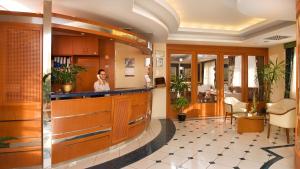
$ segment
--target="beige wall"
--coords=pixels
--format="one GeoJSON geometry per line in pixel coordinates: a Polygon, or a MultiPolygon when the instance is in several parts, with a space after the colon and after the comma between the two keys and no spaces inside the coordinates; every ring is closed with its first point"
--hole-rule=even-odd
{"type": "MultiPolygon", "coordinates": [[[[154,78],[164,76],[166,79],[166,43],[154,43],[153,46],[153,70],[153,74],[154,78]],[[156,51],[162,52],[164,55],[163,62],[164,62],[162,67],[157,67],[156,64],[156,51]]],[[[153,90],[153,94],[152,113],[152,117],[155,118],[166,118],[166,87],[158,87],[160,88],[156,88],[153,90]]]]}
{"type": "MultiPolygon", "coordinates": [[[[270,47],[269,48],[269,56],[270,60],[275,61],[277,57],[279,62],[280,61],[285,60],[285,50],[283,44],[279,44],[281,45],[277,45],[270,47]]],[[[273,93],[271,95],[271,101],[274,102],[278,101],[279,100],[284,98],[285,84],[284,79],[282,79],[277,82],[276,85],[273,85],[273,93]]]]}
{"type": "Polygon", "coordinates": [[[144,77],[146,73],[145,62],[145,57],[146,57],[139,49],[132,47],[131,46],[119,43],[115,43],[115,87],[118,88],[137,88],[144,87],[145,83],[144,77]],[[134,58],[135,60],[135,76],[133,77],[125,77],[125,58],[134,58]]]}

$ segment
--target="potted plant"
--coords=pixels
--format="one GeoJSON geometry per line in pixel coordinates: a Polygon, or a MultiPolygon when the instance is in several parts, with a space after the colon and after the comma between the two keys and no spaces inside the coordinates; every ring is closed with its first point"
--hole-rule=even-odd
{"type": "MultiPolygon", "coordinates": [[[[258,68],[258,74],[256,78],[257,80],[262,81],[263,81],[263,85],[264,95],[263,93],[264,99],[263,97],[264,105],[272,100],[270,99],[272,92],[272,86],[282,78],[284,78],[285,71],[284,66],[284,61],[279,62],[277,57],[275,61],[276,62],[271,61],[267,64],[263,65],[262,67],[258,68]]],[[[263,110],[261,110],[261,113],[265,113],[266,111],[266,106],[263,106],[263,110]]]]}
{"type": "Polygon", "coordinates": [[[189,104],[187,99],[185,98],[184,93],[188,90],[189,86],[186,82],[187,82],[187,80],[185,76],[181,75],[177,76],[173,76],[171,80],[171,88],[170,86],[171,91],[176,93],[175,109],[177,110],[178,114],[178,120],[180,121],[184,121],[186,117],[186,115],[183,111],[184,108],[189,104]]]}
{"type": "Polygon", "coordinates": [[[180,97],[178,98],[177,98],[175,103],[175,107],[178,112],[178,120],[181,121],[185,121],[186,117],[186,115],[183,110],[184,110],[185,107],[188,106],[189,102],[188,101],[185,97],[180,97]]]}
{"type": "Polygon", "coordinates": [[[61,85],[62,85],[62,90],[67,93],[71,91],[72,91],[73,87],[74,86],[76,82],[76,78],[77,74],[86,70],[85,68],[77,65],[68,65],[70,66],[64,65],[59,66],[61,67],[56,68],[52,68],[52,77],[53,83],[55,83],[61,85]]]}

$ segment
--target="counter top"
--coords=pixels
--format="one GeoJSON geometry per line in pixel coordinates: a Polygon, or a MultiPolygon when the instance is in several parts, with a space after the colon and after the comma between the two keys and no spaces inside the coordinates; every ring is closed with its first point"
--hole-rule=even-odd
{"type": "Polygon", "coordinates": [[[117,89],[108,91],[96,92],[92,91],[80,92],[60,93],[51,93],[51,99],[69,99],[77,97],[101,97],[108,94],[111,95],[119,95],[131,93],[143,92],[152,90],[154,88],[127,88],[125,89],[117,89]]]}

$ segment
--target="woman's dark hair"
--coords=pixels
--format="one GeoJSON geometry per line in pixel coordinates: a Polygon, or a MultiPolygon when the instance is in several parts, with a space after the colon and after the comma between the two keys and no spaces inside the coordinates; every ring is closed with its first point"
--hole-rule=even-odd
{"type": "Polygon", "coordinates": [[[100,75],[101,72],[105,72],[105,70],[103,69],[99,69],[98,73],[96,73],[100,75]]]}

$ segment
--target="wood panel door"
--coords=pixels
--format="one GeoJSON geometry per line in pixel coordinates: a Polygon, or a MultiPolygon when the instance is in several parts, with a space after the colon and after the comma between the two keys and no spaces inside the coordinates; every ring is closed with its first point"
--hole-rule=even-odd
{"type": "Polygon", "coordinates": [[[78,56],[77,59],[77,65],[83,66],[87,70],[84,72],[79,73],[77,77],[76,87],[76,91],[94,91],[94,83],[97,79],[97,77],[96,76],[99,69],[99,57],[89,56],[78,56]]]}
{"type": "Polygon", "coordinates": [[[42,99],[41,95],[42,85],[42,71],[41,73],[42,50],[41,46],[42,42],[42,29],[40,25],[11,23],[0,23],[0,45],[0,91],[0,137],[5,136],[10,136],[19,138],[13,141],[16,146],[0,149],[0,168],[12,168],[27,167],[41,165],[42,160],[41,143],[41,135],[42,131],[41,124],[41,103],[42,99]]]}
{"type": "Polygon", "coordinates": [[[113,127],[112,140],[112,144],[116,144],[124,140],[128,137],[128,127],[129,115],[131,114],[132,108],[132,102],[129,96],[115,96],[113,99],[113,127]]]}
{"type": "Polygon", "coordinates": [[[73,50],[73,54],[76,55],[98,55],[98,38],[94,37],[87,37],[77,36],[79,37],[74,36],[73,38],[72,36],[73,50]]]}

